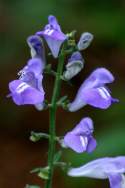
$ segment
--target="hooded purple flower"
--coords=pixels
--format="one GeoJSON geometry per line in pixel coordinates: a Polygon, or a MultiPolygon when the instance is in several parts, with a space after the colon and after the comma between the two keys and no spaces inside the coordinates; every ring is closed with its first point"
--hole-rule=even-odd
{"type": "Polygon", "coordinates": [[[89,46],[91,43],[93,39],[94,38],[92,34],[88,32],[86,32],[82,34],[78,43],[77,46],[79,50],[84,50],[89,47],[89,46]]]}
{"type": "Polygon", "coordinates": [[[69,169],[68,174],[69,176],[78,177],[86,177],[100,179],[106,179],[108,178],[110,183],[110,187],[113,188],[125,188],[125,176],[122,174],[125,173],[125,157],[123,156],[119,156],[121,157],[110,158],[110,157],[98,159],[88,163],[78,168],[73,168],[69,169]]]}
{"type": "Polygon", "coordinates": [[[44,30],[37,32],[36,35],[44,37],[54,57],[57,58],[59,53],[60,48],[62,44],[67,38],[67,36],[63,33],[62,32],[60,27],[55,17],[51,15],[48,18],[48,22],[50,23],[46,25],[44,29],[44,30]]]}
{"type": "Polygon", "coordinates": [[[113,102],[118,102],[118,100],[111,97],[110,92],[105,85],[105,84],[110,83],[114,81],[114,77],[113,76],[107,69],[103,68],[99,68],[92,72],[92,73],[83,83],[78,91],[78,92],[73,102],[69,104],[69,106],[68,107],[71,112],[79,110],[79,109],[88,104],[95,107],[99,108],[104,109],[108,108],[112,103],[113,102]]]}
{"type": "Polygon", "coordinates": [[[44,97],[44,91],[42,85],[42,77],[43,79],[42,73],[43,69],[41,60],[38,58],[33,58],[28,61],[27,66],[26,66],[19,72],[20,76],[19,80],[15,80],[9,83],[9,88],[11,92],[10,96],[12,96],[13,101],[18,105],[22,105],[29,104],[36,105],[36,106],[43,103],[44,97]]]}
{"type": "Polygon", "coordinates": [[[74,52],[71,57],[68,61],[67,65],[66,66],[66,70],[63,74],[64,79],[69,80],[73,78],[75,76],[83,69],[84,65],[84,59],[83,59],[81,54],[79,53],[81,52],[76,51],[78,52],[74,52]]]}
{"type": "Polygon", "coordinates": [[[78,153],[81,153],[86,151],[87,152],[92,152],[96,147],[96,141],[93,137],[92,135],[93,133],[94,128],[93,127],[93,123],[91,119],[87,117],[88,118],[83,118],[77,126],[71,131],[67,133],[64,137],[64,146],[71,148],[73,150],[78,153]]]}
{"type": "Polygon", "coordinates": [[[40,58],[42,60],[42,64],[45,65],[45,51],[42,39],[38,36],[34,35],[30,36],[27,38],[27,43],[30,48],[31,52],[31,57],[34,58],[40,58]]]}

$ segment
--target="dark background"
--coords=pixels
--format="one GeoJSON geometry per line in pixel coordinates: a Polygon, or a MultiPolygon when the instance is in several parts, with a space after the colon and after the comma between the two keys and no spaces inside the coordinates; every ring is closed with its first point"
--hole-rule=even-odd
{"type": "MultiPolygon", "coordinates": [[[[48,111],[39,112],[32,106],[23,106],[19,107],[14,104],[11,99],[7,99],[6,96],[9,92],[8,87],[8,83],[17,77],[17,73],[26,63],[30,56],[29,49],[26,43],[26,38],[42,28],[47,22],[47,18],[49,14],[55,15],[58,19],[64,33],[77,29],[76,39],[78,40],[82,32],[88,31],[94,34],[94,40],[92,44],[83,54],[86,63],[84,70],[72,80],[73,88],[63,83],[62,91],[62,95],[67,94],[71,100],[72,100],[82,82],[91,71],[98,67],[106,67],[114,74],[116,81],[110,85],[113,96],[120,99],[119,103],[111,106],[108,110],[102,110],[93,108],[88,106],[74,113],[68,113],[59,108],[57,115],[57,135],[63,135],[84,117],[89,116],[93,119],[95,127],[95,134],[98,144],[97,149],[91,154],[77,154],[70,150],[65,150],[63,156],[63,160],[71,162],[73,166],[78,166],[98,157],[124,155],[125,151],[125,83],[125,26],[125,0],[107,0],[103,1],[93,0],[9,0],[0,0],[0,56],[1,60],[0,75],[0,158],[0,188],[22,188],[27,184],[37,184],[43,187],[43,182],[36,176],[28,172],[35,167],[46,165],[48,145],[46,139],[36,143],[32,143],[29,139],[31,130],[37,131],[48,132],[48,111]]],[[[108,181],[83,178],[75,178],[67,177],[66,174],[59,169],[56,169],[53,188],[64,187],[81,188],[98,187],[102,188],[109,187],[108,181]]],[[[50,99],[53,85],[53,77],[44,76],[44,86],[46,93],[46,97],[50,99]]],[[[55,68],[57,62],[50,57],[47,60],[52,63],[55,68]]]]}

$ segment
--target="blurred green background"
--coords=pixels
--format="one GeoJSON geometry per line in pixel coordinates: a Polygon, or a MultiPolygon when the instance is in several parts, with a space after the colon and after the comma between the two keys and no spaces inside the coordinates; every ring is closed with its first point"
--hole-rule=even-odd
{"type": "MultiPolygon", "coordinates": [[[[72,163],[73,166],[78,166],[98,157],[124,155],[125,153],[125,97],[125,49],[125,0],[107,0],[103,1],[93,0],[21,0],[0,0],[0,15],[1,19],[0,26],[0,56],[1,60],[0,69],[0,115],[1,124],[0,128],[0,188],[23,188],[27,183],[32,184],[37,184],[43,187],[43,183],[37,176],[28,173],[30,170],[41,165],[46,165],[48,144],[46,140],[35,143],[29,142],[29,135],[32,130],[37,131],[48,132],[48,111],[38,112],[31,106],[23,106],[19,107],[14,104],[11,99],[7,99],[6,96],[9,93],[8,86],[9,81],[17,78],[17,73],[25,64],[30,57],[29,49],[26,43],[26,38],[42,28],[47,22],[48,15],[52,14],[56,16],[65,34],[66,33],[76,29],[77,33],[76,38],[78,40],[82,32],[88,31],[94,34],[94,40],[90,48],[84,51],[83,54],[86,64],[84,70],[72,80],[73,88],[63,83],[62,91],[62,95],[68,94],[70,99],[72,100],[82,82],[93,69],[103,66],[107,68],[114,74],[116,81],[110,87],[112,90],[113,96],[120,99],[119,103],[111,106],[108,110],[100,110],[87,106],[73,114],[59,109],[57,115],[57,135],[63,135],[84,117],[89,116],[93,119],[95,127],[95,134],[98,144],[97,149],[91,154],[77,154],[70,150],[64,150],[63,159],[72,163]]],[[[63,187],[84,188],[96,187],[105,188],[109,188],[108,181],[104,181],[84,178],[74,178],[68,177],[59,169],[57,169],[54,176],[53,188],[63,187]]],[[[46,97],[50,99],[53,85],[53,78],[45,75],[44,83],[44,87],[46,91],[46,97]]],[[[55,68],[56,61],[49,57],[47,60],[52,63],[55,68]]]]}

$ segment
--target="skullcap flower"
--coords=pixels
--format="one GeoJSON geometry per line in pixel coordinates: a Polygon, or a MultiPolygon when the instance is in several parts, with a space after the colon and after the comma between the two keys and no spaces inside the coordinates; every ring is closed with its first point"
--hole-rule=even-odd
{"type": "Polygon", "coordinates": [[[109,157],[97,159],[86,164],[82,166],[77,168],[73,168],[69,169],[68,174],[69,176],[76,177],[86,177],[100,179],[109,179],[110,187],[111,188],[125,188],[125,175],[124,177],[125,169],[125,158],[124,156],[121,156],[117,157],[109,157]]]}
{"type": "Polygon", "coordinates": [[[99,68],[97,69],[91,73],[91,75],[84,81],[79,89],[75,98],[73,102],[68,105],[69,111],[73,112],[78,110],[82,108],[84,106],[88,104],[95,107],[103,109],[107,109],[113,102],[118,102],[118,99],[115,99],[111,97],[111,93],[107,87],[106,88],[106,84],[111,83],[114,81],[114,77],[113,76],[107,69],[103,68],[99,68]]]}
{"type": "Polygon", "coordinates": [[[36,105],[36,106],[43,103],[44,99],[44,91],[42,85],[42,78],[43,80],[42,71],[42,64],[40,59],[38,58],[32,58],[34,59],[30,59],[25,67],[19,72],[20,76],[21,77],[17,80],[11,81],[9,84],[9,88],[11,92],[10,96],[11,96],[14,102],[18,105],[23,105],[27,104],[36,105]]]}
{"type": "Polygon", "coordinates": [[[44,37],[44,38],[46,41],[51,51],[53,56],[56,58],[58,57],[59,51],[62,44],[67,38],[67,36],[62,32],[60,27],[56,19],[53,15],[50,15],[48,18],[48,22],[49,22],[42,31],[38,31],[36,34],[36,35],[44,37]]]}
{"type": "Polygon", "coordinates": [[[83,118],[76,126],[73,130],[67,133],[64,137],[64,143],[63,143],[65,147],[68,147],[75,151],[75,152],[79,153],[86,152],[84,151],[88,152],[88,153],[93,151],[96,147],[96,141],[93,137],[92,135],[94,130],[93,123],[91,119],[92,118],[87,117],[85,118],[83,118]]]}

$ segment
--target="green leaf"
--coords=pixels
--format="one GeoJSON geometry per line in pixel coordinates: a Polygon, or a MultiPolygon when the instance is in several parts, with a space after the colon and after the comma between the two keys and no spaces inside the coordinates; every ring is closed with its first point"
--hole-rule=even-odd
{"type": "MultiPolygon", "coordinates": [[[[36,142],[43,138],[48,139],[51,137],[49,135],[45,133],[40,133],[42,132],[38,133],[33,131],[31,133],[30,140],[34,142],[36,142]]],[[[55,137],[55,139],[54,137],[55,141],[59,141],[59,137],[55,137]]]]}
{"type": "Polygon", "coordinates": [[[66,170],[67,171],[70,167],[71,169],[71,163],[61,162],[63,161],[59,162],[56,162],[55,165],[60,167],[62,170],[66,170]]]}
{"type": "Polygon", "coordinates": [[[29,172],[31,173],[39,173],[42,168],[40,167],[36,168],[34,168],[34,169],[29,172]]]}
{"type": "Polygon", "coordinates": [[[32,170],[31,173],[35,173],[41,178],[45,180],[47,180],[49,177],[49,167],[48,166],[43,168],[41,167],[39,167],[32,170]]]}
{"type": "Polygon", "coordinates": [[[65,96],[61,97],[57,103],[59,105],[60,105],[66,101],[68,97],[69,96],[65,96]]]}
{"type": "Polygon", "coordinates": [[[36,142],[43,138],[49,139],[49,135],[45,133],[37,133],[32,131],[31,133],[30,140],[34,142],[36,142]]]}
{"type": "Polygon", "coordinates": [[[54,163],[55,163],[59,161],[62,155],[62,151],[61,150],[57,152],[54,156],[54,163]]]}
{"type": "Polygon", "coordinates": [[[70,38],[74,38],[76,33],[78,32],[75,30],[72,31],[72,32],[65,34],[70,38]]]}
{"type": "Polygon", "coordinates": [[[44,167],[46,168],[42,168],[38,174],[39,177],[45,180],[49,179],[49,167],[44,167]]]}

